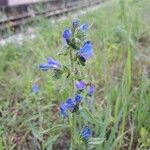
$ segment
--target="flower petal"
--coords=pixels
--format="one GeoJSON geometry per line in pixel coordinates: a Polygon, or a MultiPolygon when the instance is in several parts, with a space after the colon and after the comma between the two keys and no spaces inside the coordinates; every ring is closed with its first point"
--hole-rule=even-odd
{"type": "Polygon", "coordinates": [[[66,103],[69,110],[73,111],[76,106],[76,105],[73,99],[69,98],[66,100],[66,103]]]}
{"type": "Polygon", "coordinates": [[[59,69],[60,67],[60,66],[59,62],[58,62],[52,58],[50,56],[48,59],[48,64],[50,68],[55,69],[59,69]]]}
{"type": "Polygon", "coordinates": [[[76,88],[80,90],[84,90],[86,87],[85,82],[81,80],[77,82],[76,83],[76,88]]]}
{"type": "Polygon", "coordinates": [[[80,60],[81,58],[84,62],[85,61],[91,57],[92,55],[93,57],[93,47],[90,41],[86,41],[81,49],[80,49],[79,54],[80,60]]]}
{"type": "Polygon", "coordinates": [[[80,30],[84,32],[86,32],[89,28],[89,24],[85,23],[83,24],[79,27],[79,31],[80,30]]]}
{"type": "Polygon", "coordinates": [[[48,69],[52,69],[57,70],[55,69],[60,69],[61,65],[58,63],[60,62],[58,62],[52,58],[50,57],[49,56],[47,63],[45,64],[40,64],[39,67],[42,71],[47,71],[48,69]]]}
{"type": "Polygon", "coordinates": [[[67,117],[68,115],[68,111],[67,113],[68,107],[66,103],[62,103],[60,106],[60,112],[63,117],[67,117]]]}
{"type": "Polygon", "coordinates": [[[92,96],[94,94],[95,90],[95,86],[92,84],[91,84],[88,90],[88,96],[92,96]]]}
{"type": "Polygon", "coordinates": [[[40,64],[39,67],[42,71],[46,71],[51,67],[47,64],[40,64]]]}
{"type": "Polygon", "coordinates": [[[62,35],[63,38],[67,40],[68,40],[72,37],[72,33],[71,30],[67,29],[65,29],[62,35]]]}
{"type": "Polygon", "coordinates": [[[33,83],[35,84],[32,85],[32,92],[34,93],[38,93],[39,92],[39,88],[38,84],[33,83]]]}
{"type": "Polygon", "coordinates": [[[88,126],[84,126],[82,130],[82,134],[81,132],[82,137],[84,140],[88,140],[90,138],[91,134],[91,130],[88,126]]]}
{"type": "Polygon", "coordinates": [[[82,98],[81,95],[77,94],[76,96],[75,94],[75,100],[76,104],[80,103],[82,98]]]}

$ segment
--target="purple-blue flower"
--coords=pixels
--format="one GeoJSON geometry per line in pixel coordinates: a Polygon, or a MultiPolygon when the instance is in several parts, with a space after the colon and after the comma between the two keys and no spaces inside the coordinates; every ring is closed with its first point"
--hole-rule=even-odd
{"type": "Polygon", "coordinates": [[[40,64],[39,67],[42,71],[48,71],[46,70],[51,69],[55,70],[60,69],[61,65],[58,63],[60,62],[58,62],[52,58],[50,57],[49,56],[47,63],[45,64],[40,64]]]}
{"type": "Polygon", "coordinates": [[[78,54],[80,59],[81,60],[84,62],[90,58],[92,55],[93,57],[93,47],[90,41],[86,41],[86,43],[85,41],[82,47],[82,49],[81,47],[78,54]]]}
{"type": "Polygon", "coordinates": [[[34,83],[32,86],[32,92],[34,93],[38,93],[39,92],[39,88],[38,84],[34,83]]]}
{"type": "Polygon", "coordinates": [[[72,35],[72,34],[71,30],[67,29],[65,29],[62,35],[63,38],[67,40],[71,39],[72,35]]]}
{"type": "Polygon", "coordinates": [[[61,65],[58,63],[60,62],[58,62],[52,58],[50,56],[48,59],[48,66],[49,64],[50,68],[55,69],[59,69],[61,65]]]}
{"type": "Polygon", "coordinates": [[[61,114],[64,118],[68,116],[68,112],[66,111],[68,111],[68,107],[66,103],[62,103],[60,106],[60,112],[61,114]]]}
{"type": "Polygon", "coordinates": [[[91,130],[88,126],[84,126],[82,130],[82,131],[81,135],[84,140],[88,140],[90,138],[91,134],[91,130]]]}
{"type": "Polygon", "coordinates": [[[80,23],[81,22],[77,19],[73,19],[72,25],[75,30],[77,27],[79,27],[80,23]]]}
{"type": "Polygon", "coordinates": [[[84,90],[86,87],[86,85],[84,81],[80,80],[81,81],[77,81],[76,84],[76,88],[79,90],[84,90]]]}
{"type": "Polygon", "coordinates": [[[59,106],[60,108],[60,113],[64,118],[68,117],[68,110],[69,110],[73,113],[77,111],[79,108],[78,102],[79,103],[81,99],[81,98],[78,94],[78,97],[76,97],[76,100],[69,98],[67,99],[65,103],[63,103],[59,106]]]}
{"type": "Polygon", "coordinates": [[[91,84],[88,90],[88,93],[86,93],[90,96],[92,96],[94,94],[95,90],[95,86],[92,84],[91,84]]]}
{"type": "Polygon", "coordinates": [[[75,101],[73,99],[69,98],[66,100],[66,104],[69,110],[72,111],[75,109],[76,105],[75,101]]]}
{"type": "Polygon", "coordinates": [[[76,96],[75,94],[75,100],[76,104],[80,103],[82,99],[81,95],[77,94],[76,96]]]}
{"type": "Polygon", "coordinates": [[[89,28],[89,24],[85,23],[83,24],[79,27],[79,31],[80,30],[84,32],[86,32],[89,28]]]}
{"type": "Polygon", "coordinates": [[[39,67],[42,71],[47,71],[49,69],[49,65],[47,64],[40,64],[39,67]]]}

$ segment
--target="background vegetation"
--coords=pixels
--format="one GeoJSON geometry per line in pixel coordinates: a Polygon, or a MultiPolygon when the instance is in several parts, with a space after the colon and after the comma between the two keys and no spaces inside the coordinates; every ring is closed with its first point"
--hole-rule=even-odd
{"type": "MultiPolygon", "coordinates": [[[[78,17],[84,22],[88,22],[92,24],[91,30],[89,35],[93,42],[95,55],[88,63],[88,67],[85,68],[86,74],[85,78],[95,83],[96,87],[96,92],[93,100],[95,107],[95,117],[98,122],[93,129],[93,136],[99,138],[106,139],[101,143],[95,141],[90,149],[102,150],[125,149],[133,150],[135,149],[148,150],[150,147],[150,62],[150,1],[146,0],[110,0],[99,9],[92,12],[87,12],[86,15],[78,17]]],[[[62,46],[61,35],[64,28],[70,24],[72,18],[70,13],[67,20],[53,23],[51,21],[42,19],[38,22],[35,22],[38,32],[36,32],[36,38],[32,40],[26,39],[22,45],[15,43],[9,44],[0,47],[0,149],[4,148],[8,150],[15,149],[39,149],[37,148],[52,150],[65,150],[69,149],[70,138],[69,127],[59,115],[59,110],[57,105],[62,101],[68,97],[70,89],[66,86],[67,82],[58,81],[53,79],[50,74],[41,72],[38,67],[39,64],[45,62],[48,56],[54,56],[62,46]],[[39,83],[39,94],[32,93],[32,83],[39,83]]],[[[63,55],[61,61],[65,61],[63,55]]]]}

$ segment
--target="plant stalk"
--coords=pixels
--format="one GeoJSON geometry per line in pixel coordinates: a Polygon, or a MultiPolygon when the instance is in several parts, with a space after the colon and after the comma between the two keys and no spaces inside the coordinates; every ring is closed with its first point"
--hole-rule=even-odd
{"type": "MultiPolygon", "coordinates": [[[[76,115],[72,114],[71,123],[71,150],[75,150],[75,137],[76,123],[75,116],[76,115]]],[[[73,76],[71,76],[71,85],[72,93],[74,93],[74,77],[73,78],[74,75],[74,69],[75,71],[74,65],[72,53],[72,49],[70,49],[70,65],[71,73],[73,76]]]]}

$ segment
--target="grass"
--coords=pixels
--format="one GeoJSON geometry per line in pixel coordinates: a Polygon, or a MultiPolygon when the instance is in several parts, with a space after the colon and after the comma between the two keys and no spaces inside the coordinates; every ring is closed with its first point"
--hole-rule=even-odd
{"type": "MultiPolygon", "coordinates": [[[[137,0],[111,0],[101,8],[92,12],[87,12],[86,15],[78,17],[83,21],[88,22],[93,24],[89,35],[93,42],[95,55],[93,59],[88,62],[88,66],[83,69],[86,73],[85,78],[95,83],[96,87],[96,91],[93,102],[95,106],[94,111],[95,125],[93,129],[93,137],[100,138],[88,149],[101,150],[117,150],[121,149],[138,150],[148,150],[150,147],[150,83],[150,19],[149,15],[150,11],[150,2],[146,0],[141,1],[137,0]],[[101,142],[100,139],[105,140],[101,142]]],[[[52,23],[47,20],[42,19],[34,25],[38,26],[38,32],[34,40],[25,40],[22,45],[13,43],[0,48],[0,138],[0,150],[3,149],[9,150],[14,149],[45,149],[50,150],[69,149],[70,139],[69,127],[65,121],[59,116],[58,104],[69,96],[70,89],[67,85],[67,81],[59,80],[54,80],[49,73],[43,73],[38,68],[38,64],[44,62],[48,56],[54,56],[61,47],[61,32],[69,25],[72,18],[70,13],[67,20],[56,23],[52,23]],[[38,83],[41,91],[36,95],[31,92],[31,87],[34,82],[38,83]]],[[[67,63],[63,56],[59,59],[56,55],[56,58],[65,63],[67,63]]],[[[89,118],[88,118],[89,123],[94,121],[89,118]]],[[[87,122],[81,118],[80,118],[81,122],[87,122]]],[[[82,147],[78,148],[82,150],[82,147]]]]}

